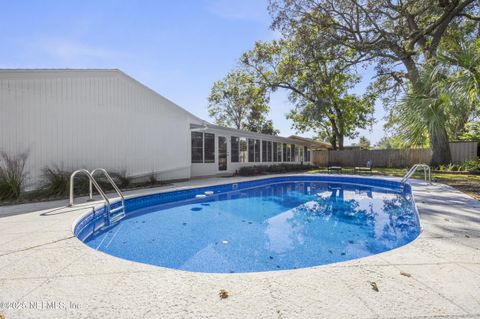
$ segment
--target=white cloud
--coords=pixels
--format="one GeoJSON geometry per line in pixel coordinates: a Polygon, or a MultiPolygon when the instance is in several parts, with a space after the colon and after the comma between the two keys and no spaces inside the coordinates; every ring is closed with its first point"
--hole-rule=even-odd
{"type": "Polygon", "coordinates": [[[69,62],[81,60],[100,59],[110,59],[119,57],[124,54],[110,49],[92,45],[82,42],[68,39],[50,38],[37,39],[36,43],[37,47],[45,53],[55,59],[58,59],[64,62],[69,62]]]}
{"type": "Polygon", "coordinates": [[[257,0],[244,0],[240,1],[236,0],[207,0],[207,10],[212,14],[227,20],[236,20],[259,21],[264,21],[268,17],[267,12],[267,1],[257,0]]]}

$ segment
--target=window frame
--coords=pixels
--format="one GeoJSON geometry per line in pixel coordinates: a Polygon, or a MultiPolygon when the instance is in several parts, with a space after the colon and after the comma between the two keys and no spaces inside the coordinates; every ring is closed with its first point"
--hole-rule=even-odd
{"type": "Polygon", "coordinates": [[[263,140],[261,142],[261,162],[267,162],[268,156],[268,145],[267,141],[263,140]]]}
{"type": "Polygon", "coordinates": [[[267,162],[272,162],[272,141],[267,141],[267,162]]]}
{"type": "Polygon", "coordinates": [[[208,164],[213,163],[215,163],[215,156],[216,152],[215,147],[215,134],[213,133],[204,133],[204,163],[208,164]],[[209,157],[207,159],[207,134],[209,138],[209,141],[211,136],[212,147],[212,151],[210,155],[209,153],[209,156],[211,155],[211,158],[209,157]]]}
{"type": "Polygon", "coordinates": [[[204,133],[202,132],[198,132],[192,131],[191,134],[191,163],[194,164],[199,164],[204,163],[204,133]],[[201,138],[201,146],[194,146],[194,135],[196,135],[201,138]],[[198,151],[199,149],[200,151],[201,158],[199,159],[194,159],[194,154],[198,155],[198,153],[194,152],[194,149],[198,151]]]}
{"type": "Polygon", "coordinates": [[[255,139],[254,146],[254,162],[261,162],[261,140],[259,139],[255,139]]]}
{"type": "Polygon", "coordinates": [[[239,137],[239,162],[242,163],[247,163],[248,161],[248,139],[244,137],[239,137]],[[242,150],[242,142],[244,142],[245,150],[242,150]]]}
{"type": "Polygon", "coordinates": [[[240,137],[236,136],[230,136],[230,159],[231,163],[239,163],[240,161],[240,137]]]}
{"type": "Polygon", "coordinates": [[[272,161],[274,162],[278,162],[278,143],[276,142],[272,142],[272,161]]]}

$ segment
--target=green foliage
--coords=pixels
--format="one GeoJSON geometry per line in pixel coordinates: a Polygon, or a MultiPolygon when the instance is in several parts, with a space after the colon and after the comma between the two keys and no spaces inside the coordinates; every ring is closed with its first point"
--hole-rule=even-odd
{"type": "Polygon", "coordinates": [[[158,181],[156,177],[155,173],[152,172],[148,179],[148,183],[151,185],[155,185],[159,182],[158,181]]]}
{"type": "Polygon", "coordinates": [[[440,165],[438,168],[439,171],[452,172],[469,172],[476,173],[480,172],[480,157],[477,158],[472,160],[466,161],[460,164],[455,164],[451,163],[447,165],[440,165]]]}
{"type": "Polygon", "coordinates": [[[358,145],[363,149],[369,149],[370,147],[370,140],[368,140],[365,136],[361,136],[359,140],[359,144],[358,145]]]}
{"type": "Polygon", "coordinates": [[[72,172],[64,170],[60,168],[55,166],[56,167],[45,167],[42,171],[43,184],[41,188],[44,195],[48,197],[53,196],[66,196],[69,191],[69,182],[70,176],[72,172]]]}
{"type": "Polygon", "coordinates": [[[380,141],[374,146],[378,149],[402,149],[408,147],[405,144],[404,140],[397,135],[393,135],[391,136],[385,136],[380,139],[380,141]]]}
{"type": "Polygon", "coordinates": [[[340,51],[347,50],[351,54],[339,57],[351,64],[359,65],[374,64],[376,73],[374,89],[394,97],[404,90],[407,81],[414,85],[418,78],[418,66],[424,62],[436,58],[438,49],[450,39],[458,40],[467,39],[477,36],[478,24],[471,16],[478,15],[480,5],[476,1],[470,0],[447,1],[423,0],[399,1],[326,0],[311,1],[297,0],[270,0],[269,10],[274,19],[272,27],[287,36],[307,25],[315,28],[315,46],[310,46],[313,50],[320,48],[334,48],[340,51]]]}
{"type": "MultiPolygon", "coordinates": [[[[46,197],[66,197],[69,193],[70,177],[73,171],[69,170],[56,166],[48,166],[42,169],[42,184],[40,188],[39,195],[46,197]]],[[[77,175],[75,178],[74,190],[76,194],[88,194],[89,190],[89,181],[87,177],[83,175],[77,175]]]]}
{"type": "Polygon", "coordinates": [[[392,149],[394,148],[392,144],[391,138],[387,136],[383,136],[375,145],[375,147],[378,149],[392,149]]]}
{"type": "Polygon", "coordinates": [[[326,50],[316,46],[313,52],[311,47],[314,43],[315,29],[310,29],[305,26],[301,31],[294,33],[287,38],[267,43],[263,42],[257,42],[254,49],[244,54],[241,59],[244,66],[254,73],[261,84],[273,91],[281,89],[286,90],[289,94],[289,99],[295,108],[286,116],[293,121],[293,127],[298,131],[314,130],[320,136],[327,137],[334,147],[343,147],[344,136],[355,137],[357,128],[366,128],[373,120],[372,116],[374,97],[368,96],[361,97],[348,93],[349,89],[359,82],[359,78],[339,57],[343,55],[348,55],[348,51],[326,50]]]}
{"type": "Polygon", "coordinates": [[[272,120],[262,120],[258,121],[252,120],[254,121],[248,121],[250,122],[246,125],[245,129],[249,131],[254,132],[271,135],[277,135],[279,134],[279,130],[274,128],[272,120]]]}
{"type": "Polygon", "coordinates": [[[449,96],[443,89],[442,83],[445,77],[430,66],[421,72],[416,91],[410,91],[402,101],[393,108],[389,119],[390,123],[394,123],[394,127],[400,137],[410,146],[424,146],[429,136],[437,134],[446,134],[445,129],[449,111],[449,96]]]}
{"type": "Polygon", "coordinates": [[[480,49],[479,42],[475,42],[467,47],[459,44],[440,54],[438,59],[433,63],[425,63],[421,70],[415,90],[411,89],[402,101],[391,109],[388,126],[398,132],[398,136],[405,141],[407,145],[415,145],[424,146],[429,142],[433,149],[435,158],[441,155],[443,160],[436,162],[441,163],[448,163],[450,159],[448,145],[448,140],[471,138],[475,136],[475,128],[469,135],[464,129],[469,130],[468,119],[478,116],[479,108],[480,68],[480,49]],[[442,154],[435,153],[439,146],[443,146],[442,154]]]}
{"type": "Polygon", "coordinates": [[[25,171],[25,167],[28,156],[27,152],[12,156],[9,155],[5,152],[0,152],[0,200],[15,200],[19,198],[23,190],[26,180],[27,176],[27,172],[25,171]]]}
{"type": "Polygon", "coordinates": [[[480,141],[480,122],[468,122],[470,123],[466,123],[464,131],[460,134],[459,138],[460,140],[471,141],[480,141]]]}
{"type": "MultiPolygon", "coordinates": [[[[427,138],[433,150],[432,163],[450,162],[447,134],[450,126],[464,127],[460,124],[465,122],[465,117],[452,120],[449,115],[466,114],[461,108],[469,110],[464,100],[450,100],[450,104],[455,106],[456,111],[449,113],[445,106],[448,94],[424,80],[427,68],[434,68],[439,62],[438,52],[451,50],[451,43],[457,42],[470,43],[474,37],[478,37],[478,26],[480,3],[472,0],[444,1],[423,0],[399,1],[322,0],[314,1],[292,0],[270,0],[270,12],[274,19],[273,28],[281,32],[283,36],[288,38],[304,29],[311,28],[311,41],[305,41],[310,51],[321,57],[324,51],[333,50],[340,53],[337,59],[348,65],[362,66],[373,65],[376,72],[375,80],[368,89],[376,95],[381,95],[387,105],[395,105],[399,97],[407,93],[400,106],[392,110],[391,117],[406,120],[415,120],[415,124],[409,125],[403,122],[400,126],[409,126],[412,132],[399,131],[406,134],[407,141],[412,144],[425,144],[427,138]],[[415,110],[411,114],[405,116],[397,111],[415,110]],[[420,110],[411,107],[418,104],[420,110]]],[[[465,96],[473,96],[463,83],[461,87],[465,96]]],[[[459,56],[453,56],[453,60],[459,61],[459,56]]],[[[458,63],[458,67],[465,67],[458,63]]]]}
{"type": "Polygon", "coordinates": [[[480,172],[480,157],[479,157],[476,159],[463,162],[461,166],[462,170],[472,172],[480,172]]]}
{"type": "Polygon", "coordinates": [[[314,168],[314,166],[307,164],[277,164],[273,165],[267,165],[249,166],[241,167],[237,173],[241,176],[252,176],[264,174],[269,173],[281,173],[310,170],[314,168]]]}
{"type": "Polygon", "coordinates": [[[228,127],[275,135],[279,132],[273,128],[273,122],[265,120],[269,109],[268,103],[269,99],[266,88],[256,83],[254,77],[243,70],[239,69],[227,74],[223,80],[215,82],[212,88],[211,93],[208,99],[209,103],[208,110],[210,116],[215,119],[216,124],[228,127]]]}
{"type": "Polygon", "coordinates": [[[124,170],[117,172],[113,172],[111,175],[114,180],[118,186],[118,187],[122,189],[126,189],[131,185],[132,179],[131,177],[127,176],[126,170],[124,170]]]}

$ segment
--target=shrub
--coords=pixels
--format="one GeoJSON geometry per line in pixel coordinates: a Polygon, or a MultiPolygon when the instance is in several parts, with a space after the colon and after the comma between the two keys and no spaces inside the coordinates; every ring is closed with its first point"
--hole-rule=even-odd
{"type": "Polygon", "coordinates": [[[466,161],[461,164],[461,170],[463,170],[473,172],[480,172],[480,157],[477,158],[477,159],[466,161]]]}
{"type": "Polygon", "coordinates": [[[48,166],[42,169],[42,175],[43,181],[41,189],[43,195],[48,196],[65,196],[69,191],[69,179],[72,172],[66,171],[58,167],[48,167],[48,166]]]}
{"type": "Polygon", "coordinates": [[[307,164],[290,164],[282,163],[282,164],[250,166],[241,167],[237,173],[241,176],[249,176],[260,175],[266,173],[281,173],[297,171],[302,171],[311,169],[315,168],[311,165],[307,164]]]}
{"type": "Polygon", "coordinates": [[[117,184],[119,188],[124,189],[128,188],[131,184],[132,180],[132,178],[127,176],[126,171],[127,170],[123,170],[119,172],[113,172],[111,175],[114,180],[117,184]]]}
{"type": "Polygon", "coordinates": [[[19,198],[23,190],[25,182],[27,177],[27,173],[25,170],[25,166],[28,156],[27,152],[19,154],[14,156],[10,156],[5,152],[0,152],[0,200],[15,200],[19,198]]]}
{"type": "Polygon", "coordinates": [[[150,185],[154,185],[158,183],[158,181],[155,174],[154,173],[150,173],[152,174],[149,177],[148,182],[150,185]]]}
{"type": "MultiPolygon", "coordinates": [[[[42,171],[42,176],[43,180],[41,190],[41,195],[49,197],[53,196],[56,197],[63,197],[69,194],[70,177],[73,171],[63,169],[57,166],[51,167],[46,166],[42,171]]],[[[89,192],[89,181],[87,177],[80,174],[75,176],[75,192],[81,194],[85,194],[89,192]]]]}

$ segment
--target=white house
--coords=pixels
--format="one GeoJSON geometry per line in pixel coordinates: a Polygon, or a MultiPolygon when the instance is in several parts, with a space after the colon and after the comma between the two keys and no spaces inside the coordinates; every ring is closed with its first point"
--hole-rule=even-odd
{"type": "Polygon", "coordinates": [[[310,147],[327,147],[329,145],[299,138],[287,138],[231,129],[211,124],[195,116],[119,70],[33,69],[0,69],[0,150],[12,155],[27,151],[29,155],[27,165],[31,183],[39,182],[43,168],[56,166],[68,170],[83,168],[91,169],[101,167],[111,171],[126,171],[128,176],[139,177],[154,174],[161,180],[188,179],[192,177],[222,174],[232,174],[242,166],[271,164],[283,162],[293,163],[310,162],[310,147]]]}

